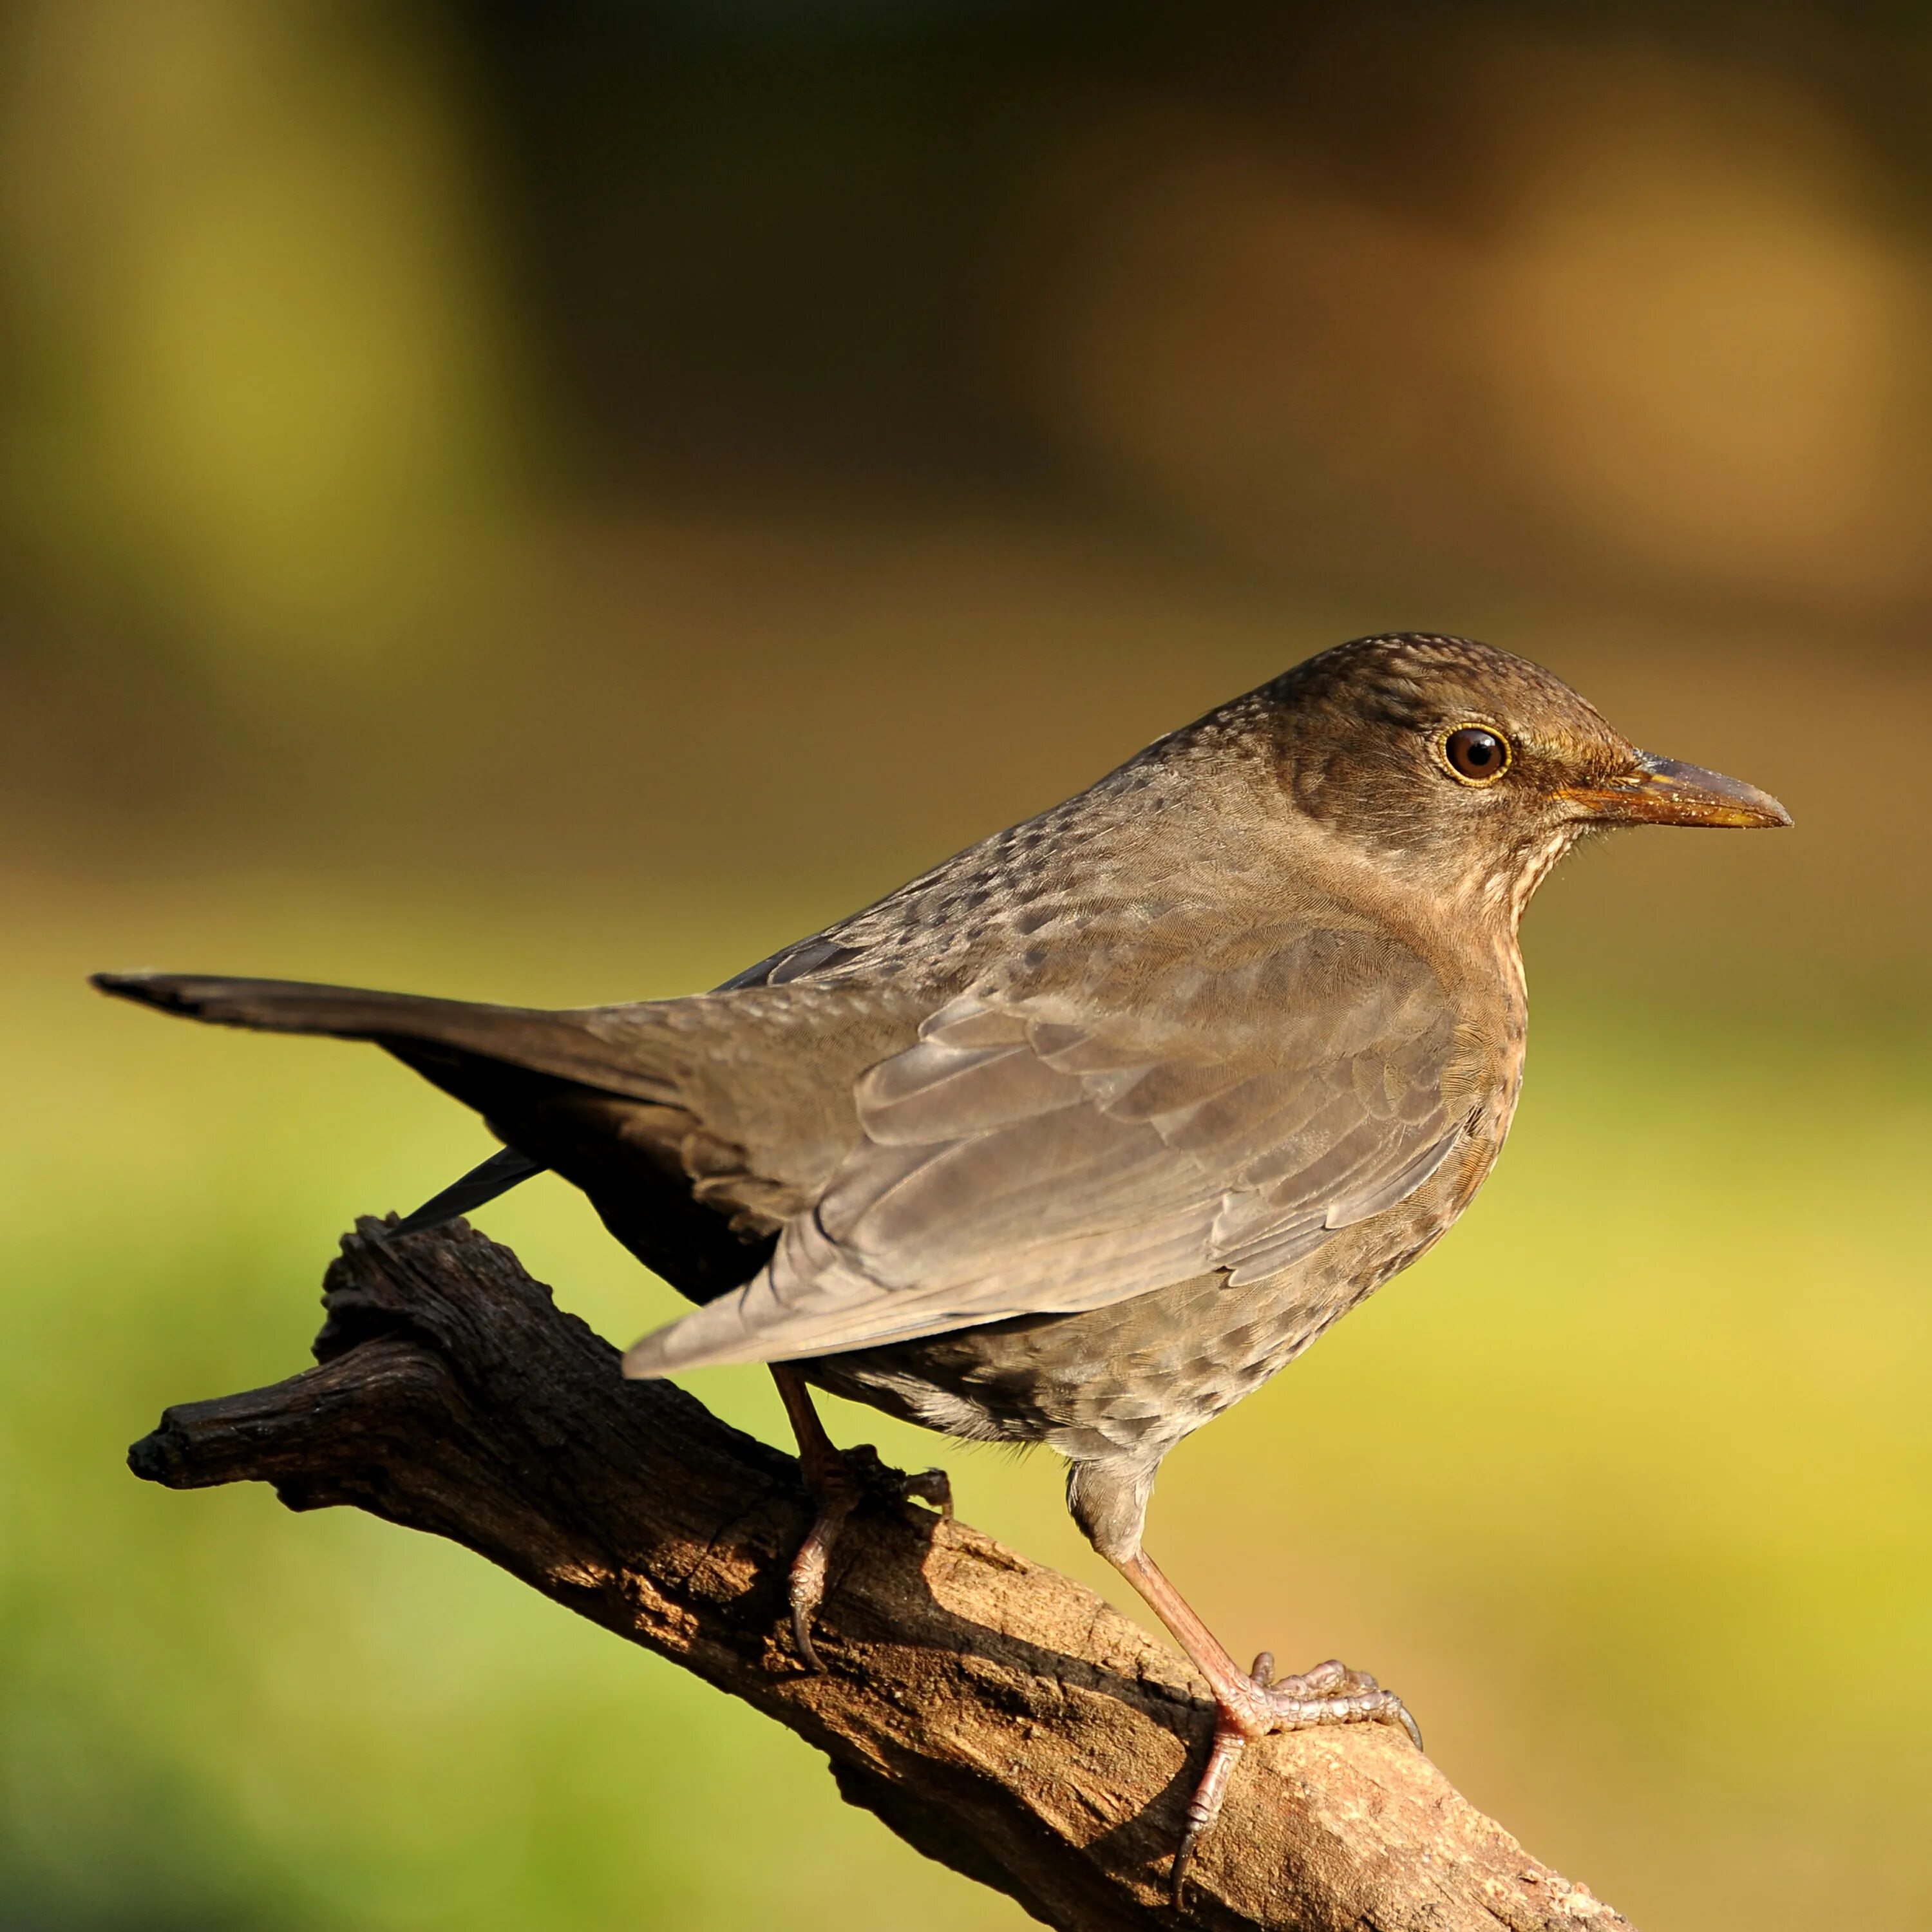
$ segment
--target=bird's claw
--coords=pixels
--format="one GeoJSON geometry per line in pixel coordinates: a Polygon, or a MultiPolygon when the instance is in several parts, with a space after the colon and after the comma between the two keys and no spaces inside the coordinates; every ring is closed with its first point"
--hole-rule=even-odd
{"type": "Polygon", "coordinates": [[[1372,1721],[1400,1726],[1419,1751],[1424,1748],[1419,1728],[1399,1696],[1380,1687],[1372,1675],[1352,1670],[1334,1658],[1298,1676],[1272,1679],[1272,1658],[1264,1652],[1257,1659],[1251,1680],[1264,1694],[1274,1720],[1266,1726],[1269,1732],[1328,1724],[1372,1721]]]}
{"type": "Polygon", "coordinates": [[[860,1503],[871,1496],[897,1504],[923,1503],[949,1518],[954,1514],[950,1478],[942,1468],[908,1474],[889,1467],[872,1444],[860,1444],[825,1457],[801,1457],[801,1469],[807,1490],[818,1505],[818,1514],[793,1559],[788,1576],[789,1619],[797,1650],[809,1671],[824,1675],[826,1668],[812,1640],[813,1621],[824,1594],[830,1554],[846,1519],[860,1503]]]}
{"type": "Polygon", "coordinates": [[[1237,1761],[1250,1740],[1279,1732],[1350,1723],[1381,1722],[1402,1727],[1418,1751],[1424,1748],[1419,1728],[1399,1696],[1382,1688],[1374,1677],[1331,1659],[1301,1673],[1275,1679],[1272,1654],[1262,1652],[1246,1678],[1236,1678],[1217,1698],[1216,1720],[1209,1758],[1188,1806],[1182,1838],[1175,1853],[1171,1879],[1171,1898],[1175,1910],[1183,1910],[1186,1879],[1197,1843],[1216,1822],[1237,1761]]]}

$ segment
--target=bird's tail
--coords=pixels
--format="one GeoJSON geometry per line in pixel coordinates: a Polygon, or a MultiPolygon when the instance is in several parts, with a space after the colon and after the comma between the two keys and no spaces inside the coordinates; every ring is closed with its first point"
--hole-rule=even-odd
{"type": "Polygon", "coordinates": [[[482,1203],[548,1166],[584,1191],[616,1238],[694,1300],[704,1300],[738,1286],[754,1272],[771,1246],[769,1233],[730,1229],[712,1209],[695,1202],[680,1162],[693,1112],[686,1086],[704,1063],[692,1035],[687,1003],[675,1000],[556,1010],[504,1006],[307,983],[154,973],[96,974],[93,982],[104,992],[176,1014],[223,1025],[370,1040],[481,1114],[506,1148],[394,1226],[392,1234],[428,1228],[482,1203]]]}
{"type": "Polygon", "coordinates": [[[488,1112],[500,1070],[512,1070],[640,1100],[660,1102],[668,1097],[667,1076],[652,1065],[652,1028],[639,1023],[614,1028],[613,1018],[648,1014],[649,1007],[548,1011],[301,982],[148,972],[95,974],[92,982],[104,992],[211,1024],[367,1040],[378,1043],[459,1098],[488,1112]]]}

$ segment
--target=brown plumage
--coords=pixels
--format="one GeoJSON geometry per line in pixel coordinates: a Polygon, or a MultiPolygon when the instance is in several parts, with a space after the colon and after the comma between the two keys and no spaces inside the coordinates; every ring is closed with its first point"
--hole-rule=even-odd
{"type": "Polygon", "coordinates": [[[1144,1592],[1214,1684],[1222,1717],[1174,1882],[1246,1738],[1288,1724],[1408,1717],[1372,1681],[1333,1664],[1275,1685],[1238,1670],[1140,1550],[1141,1528],[1157,1463],[1173,1444],[1264,1380],[1448,1228],[1490,1170],[1516,1102],[1526,1018],[1516,926],[1534,887],[1579,836],[1613,823],[1783,825],[1782,808],[1748,786],[1640,753],[1564,684],[1523,660],[1466,640],[1404,634],[1340,646],[1156,743],[1083,794],[980,844],[706,995],[555,1013],[266,982],[104,975],[105,988],[209,1021],[373,1040],[483,1114],[508,1150],[404,1225],[428,1225],[548,1166],[585,1190],[614,1234],[700,1306],[630,1351],[627,1373],[745,1360],[775,1364],[830,1517],[794,1575],[801,1645],[828,1536],[852,1499],[798,1378],[959,1436],[1049,1444],[1070,1460],[1069,1505],[1096,1546],[1144,1592]]]}

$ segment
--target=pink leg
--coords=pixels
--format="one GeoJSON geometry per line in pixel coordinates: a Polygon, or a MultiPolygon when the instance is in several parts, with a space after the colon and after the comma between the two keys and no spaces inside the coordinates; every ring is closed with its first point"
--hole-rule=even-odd
{"type": "Polygon", "coordinates": [[[1216,1821],[1240,1755],[1250,1740],[1279,1730],[1372,1720],[1402,1726],[1419,1750],[1423,1748],[1420,1732],[1399,1696],[1380,1688],[1373,1678],[1330,1660],[1300,1675],[1274,1680],[1274,1658],[1264,1652],[1245,1673],[1154,1562],[1138,1550],[1111,1560],[1154,1611],[1208,1680],[1216,1700],[1216,1723],[1208,1761],[1191,1801],[1172,1874],[1171,1894],[1177,1911],[1181,1908],[1186,1873],[1197,1842],[1216,1821]]]}

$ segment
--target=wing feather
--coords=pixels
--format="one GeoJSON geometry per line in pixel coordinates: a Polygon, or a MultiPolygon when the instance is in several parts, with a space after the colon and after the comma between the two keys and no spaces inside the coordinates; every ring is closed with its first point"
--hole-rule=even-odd
{"type": "Polygon", "coordinates": [[[626,1360],[633,1374],[714,1362],[792,1358],[870,1346],[1028,1313],[1079,1312],[1216,1270],[1236,1285],[1280,1271],[1354,1223],[1399,1202],[1442,1166],[1462,1131],[1444,1096],[1457,1042],[1447,994],[1414,954],[1366,934],[1306,932],[1258,964],[1251,955],[1216,982],[1210,966],[1194,968],[1188,998],[1123,1015],[1088,1011],[1064,993],[1031,994],[1022,986],[961,996],[926,1018],[915,1042],[864,1072],[854,1092],[863,1136],[832,1174],[816,1207],[787,1222],[770,1262],[751,1282],[644,1340],[626,1360]]]}

